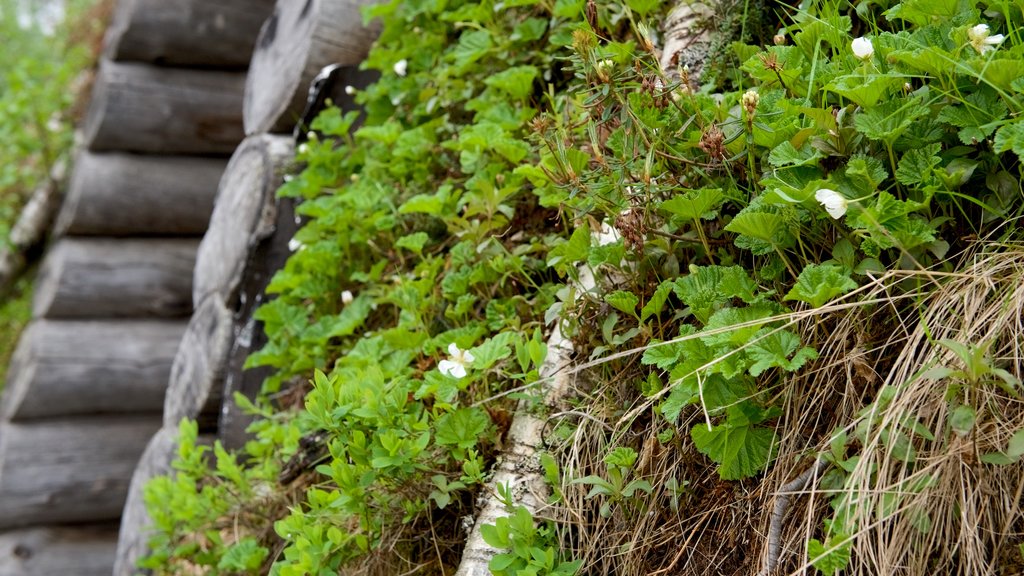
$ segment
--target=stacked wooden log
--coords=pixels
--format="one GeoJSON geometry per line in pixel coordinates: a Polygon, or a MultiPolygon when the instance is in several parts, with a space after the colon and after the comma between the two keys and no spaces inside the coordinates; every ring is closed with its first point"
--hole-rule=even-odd
{"type": "MultiPolygon", "coordinates": [[[[260,30],[245,86],[242,113],[247,137],[235,150],[220,179],[209,226],[199,246],[191,283],[191,304],[194,310],[170,369],[161,430],[152,439],[133,477],[123,514],[114,575],[136,574],[135,562],[147,553],[147,515],[142,497],[142,487],[153,475],[169,473],[179,423],[184,417],[197,421],[203,437],[237,447],[244,441],[247,416],[240,414],[232,399],[234,391],[253,397],[262,385],[263,372],[242,370],[245,357],[263,343],[262,327],[252,317],[271,275],[283,265],[289,253],[288,244],[298,226],[290,202],[275,197],[296,148],[293,133],[305,134],[309,87],[323,67],[340,64],[345,67],[331,77],[338,90],[322,84],[334,101],[352,106],[341,87],[350,84],[364,88],[372,78],[357,69],[377,32],[363,25],[359,7],[370,0],[279,0],[260,30]]],[[[165,138],[181,141],[180,129],[164,129],[166,136],[146,141],[147,150],[179,153],[165,138]]],[[[170,46],[144,42],[137,50],[159,54],[168,63],[187,56],[173,54],[170,46]]],[[[196,14],[216,12],[234,16],[242,0],[232,0],[196,10],[196,14]]],[[[212,146],[224,130],[214,122],[207,145],[212,146]]],[[[119,141],[113,131],[86,131],[100,138],[119,141]]],[[[115,27],[108,37],[131,38],[130,32],[115,27]]],[[[134,82],[119,82],[119,91],[136,90],[134,82]]],[[[161,97],[166,110],[176,109],[171,97],[161,97]]],[[[196,16],[165,16],[176,24],[196,16]]],[[[193,5],[198,0],[173,0],[169,5],[193,5]]],[[[161,181],[167,177],[152,170],[151,176],[161,181]]],[[[137,4],[158,3],[154,0],[134,0],[137,4]]],[[[163,270],[151,269],[149,273],[157,277],[163,270]]],[[[122,107],[108,106],[110,112],[122,107]]]]}
{"type": "MultiPolygon", "coordinates": [[[[136,466],[151,437],[162,428],[166,392],[192,309],[192,273],[228,157],[243,138],[242,110],[245,74],[259,28],[271,12],[274,0],[120,0],[96,78],[64,204],[57,218],[56,239],[41,265],[33,307],[34,318],[19,343],[0,405],[0,575],[111,574],[114,568],[120,519],[136,466]]],[[[174,438],[165,434],[154,445],[164,446],[174,438]]]]}

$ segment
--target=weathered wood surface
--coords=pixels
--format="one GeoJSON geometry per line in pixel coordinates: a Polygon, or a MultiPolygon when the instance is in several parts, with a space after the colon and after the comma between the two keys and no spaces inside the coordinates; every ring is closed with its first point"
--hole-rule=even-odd
{"type": "Polygon", "coordinates": [[[241,112],[245,73],[166,68],[136,63],[119,63],[106,60],[101,62],[94,85],[91,104],[85,120],[83,132],[86,146],[93,151],[123,151],[168,154],[230,154],[243,137],[241,112]]]}
{"type": "Polygon", "coordinates": [[[290,137],[265,135],[250,136],[239,146],[228,165],[221,181],[209,228],[200,245],[195,268],[193,294],[193,303],[199,303],[211,294],[219,294],[229,308],[234,308],[238,288],[250,251],[260,239],[272,233],[275,216],[275,191],[282,183],[285,164],[292,158],[294,145],[290,137]]]}
{"type": "Polygon", "coordinates": [[[133,470],[149,439],[160,426],[160,418],[152,416],[113,418],[108,417],[42,421],[30,423],[5,423],[0,426],[0,529],[60,523],[97,522],[117,519],[121,514],[133,470]]]}
{"type": "Polygon", "coordinates": [[[244,113],[246,134],[290,132],[303,111],[310,83],[322,68],[330,64],[355,65],[362,61],[378,33],[377,25],[363,26],[361,6],[372,4],[376,0],[279,0],[273,13],[260,31],[246,83],[244,113]]]}
{"type": "Polygon", "coordinates": [[[261,26],[273,10],[274,0],[119,0],[106,36],[104,55],[112,60],[141,61],[163,65],[228,69],[243,69],[248,66],[256,39],[261,26]]]}
{"type": "Polygon", "coordinates": [[[50,527],[23,529],[0,534],[0,576],[52,576],[72,574],[76,576],[110,576],[114,564],[117,541],[117,527],[114,523],[71,527],[50,527]]]}
{"type": "Polygon", "coordinates": [[[199,242],[194,239],[101,239],[65,238],[57,243],[44,260],[37,282],[33,306],[34,316],[45,318],[100,318],[145,317],[178,318],[187,316],[191,310],[192,274],[199,242]]]}
{"type": "Polygon", "coordinates": [[[213,430],[216,426],[223,394],[223,384],[227,359],[234,336],[232,316],[219,294],[211,294],[198,306],[189,323],[175,357],[164,405],[164,427],[176,427],[183,417],[198,420],[200,430],[213,430]]]}
{"type": "Polygon", "coordinates": [[[120,236],[156,235],[161,236],[188,235],[200,236],[207,228],[218,184],[227,162],[223,159],[181,156],[153,156],[119,153],[94,154],[83,150],[77,158],[66,196],[55,226],[57,234],[120,236]]]}
{"type": "Polygon", "coordinates": [[[186,322],[153,320],[69,321],[35,320],[23,333],[11,362],[0,412],[6,419],[19,420],[81,414],[112,413],[159,413],[162,409],[173,360],[186,326],[186,322]]]}

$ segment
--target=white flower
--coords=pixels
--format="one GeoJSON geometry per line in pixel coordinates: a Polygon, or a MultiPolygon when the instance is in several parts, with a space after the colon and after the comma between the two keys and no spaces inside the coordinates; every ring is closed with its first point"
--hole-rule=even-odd
{"type": "Polygon", "coordinates": [[[473,355],[468,351],[460,350],[455,343],[451,343],[448,348],[451,359],[447,360],[442,360],[438,365],[439,371],[447,376],[459,379],[465,377],[467,373],[466,367],[474,361],[473,355]]]}
{"type": "Polygon", "coordinates": [[[344,89],[345,94],[350,95],[350,96],[355,94],[356,93],[356,89],[354,86],[350,85],[346,85],[344,89]]]}
{"type": "Polygon", "coordinates": [[[291,252],[295,252],[300,250],[304,248],[304,244],[298,240],[293,238],[288,242],[288,247],[291,252]]]}
{"type": "Polygon", "coordinates": [[[621,237],[617,229],[613,226],[606,222],[601,225],[600,229],[592,233],[599,246],[604,246],[617,242],[621,237]]]}
{"type": "Polygon", "coordinates": [[[823,205],[830,216],[835,219],[839,219],[847,212],[848,200],[838,192],[830,189],[821,189],[816,192],[815,197],[817,201],[823,205]]]}
{"type": "Polygon", "coordinates": [[[983,55],[988,52],[994,50],[997,46],[1003,42],[1005,38],[1002,34],[994,35],[990,35],[990,30],[988,24],[978,24],[968,30],[968,35],[971,44],[979,54],[983,55]]]}
{"type": "Polygon", "coordinates": [[[354,296],[352,292],[348,290],[346,290],[341,293],[341,299],[343,304],[347,305],[352,303],[354,299],[354,296]]]}
{"type": "Polygon", "coordinates": [[[304,143],[298,146],[297,152],[298,154],[303,155],[307,154],[309,152],[309,148],[308,144],[304,143]]]}
{"type": "Polygon", "coordinates": [[[393,69],[396,74],[401,77],[406,76],[408,67],[408,62],[405,58],[397,62],[393,65],[393,69]]]}
{"type": "Polygon", "coordinates": [[[851,46],[852,51],[856,57],[862,60],[868,60],[873,56],[874,52],[873,46],[870,39],[864,37],[860,37],[853,40],[851,46]]]}

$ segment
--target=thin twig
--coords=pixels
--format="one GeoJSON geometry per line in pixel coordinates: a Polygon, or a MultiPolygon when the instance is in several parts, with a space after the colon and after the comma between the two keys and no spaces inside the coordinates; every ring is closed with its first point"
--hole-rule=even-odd
{"type": "Polygon", "coordinates": [[[757,576],[769,576],[774,573],[778,566],[781,549],[783,523],[789,507],[789,503],[792,496],[805,490],[812,479],[816,479],[824,469],[827,464],[820,455],[811,467],[796,478],[781,487],[777,494],[770,522],[767,546],[767,556],[764,566],[757,576]]]}

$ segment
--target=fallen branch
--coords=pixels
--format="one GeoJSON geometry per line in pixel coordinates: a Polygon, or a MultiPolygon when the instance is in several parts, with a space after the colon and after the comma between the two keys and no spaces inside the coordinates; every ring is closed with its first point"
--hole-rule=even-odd
{"type": "Polygon", "coordinates": [[[0,297],[5,295],[32,261],[31,253],[42,244],[52,224],[61,201],[61,188],[66,174],[65,161],[57,161],[47,179],[36,188],[31,198],[22,210],[17,221],[11,230],[8,244],[0,248],[0,297]]]}
{"type": "Polygon", "coordinates": [[[774,573],[778,566],[781,550],[783,522],[787,514],[792,496],[805,490],[812,480],[816,480],[827,466],[827,462],[819,456],[811,467],[794,479],[780,488],[777,494],[769,526],[767,546],[767,556],[763,567],[757,576],[769,576],[774,573]]]}
{"type": "MultiPolygon", "coordinates": [[[[524,401],[519,401],[508,435],[508,445],[501,455],[493,477],[484,491],[479,514],[468,537],[461,562],[455,576],[490,576],[488,565],[491,559],[501,551],[490,546],[483,539],[481,529],[484,524],[494,524],[497,518],[508,516],[507,506],[498,498],[498,486],[507,487],[515,504],[524,506],[535,518],[550,494],[538,457],[538,450],[543,441],[543,431],[547,420],[530,411],[530,405],[524,401]]],[[[548,351],[546,359],[540,369],[540,379],[545,408],[558,405],[569,392],[570,368],[573,346],[562,334],[557,324],[547,341],[548,351]]],[[[588,292],[595,286],[595,280],[590,270],[584,267],[580,271],[579,287],[588,292]]]]}

